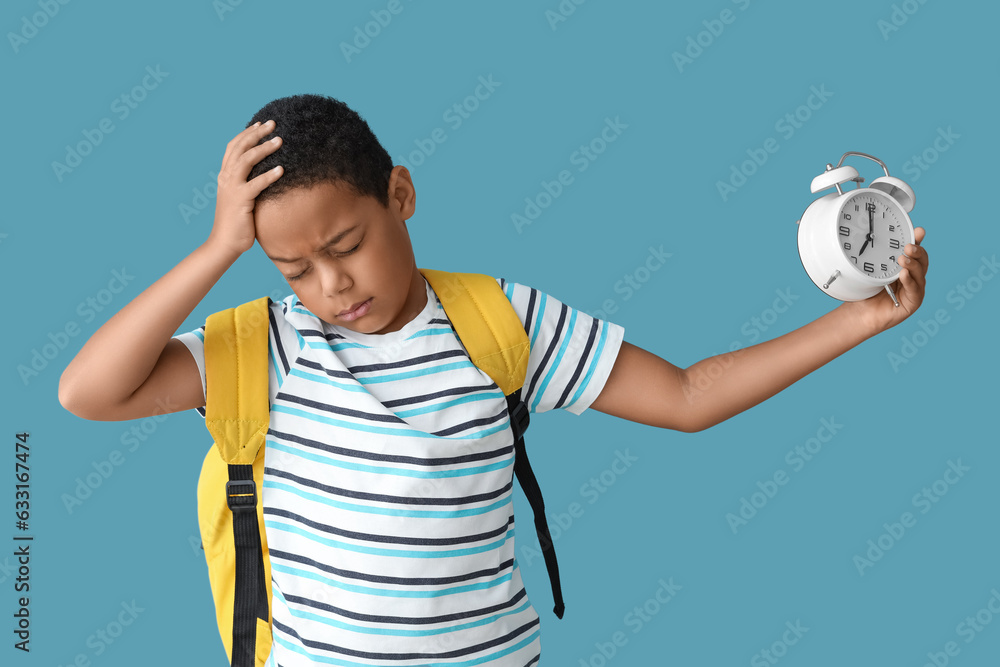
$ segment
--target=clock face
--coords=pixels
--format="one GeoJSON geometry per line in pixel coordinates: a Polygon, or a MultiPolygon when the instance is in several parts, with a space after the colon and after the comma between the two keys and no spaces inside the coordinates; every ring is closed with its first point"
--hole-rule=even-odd
{"type": "Polygon", "coordinates": [[[907,224],[899,207],[884,197],[869,191],[848,198],[842,207],[838,219],[838,241],[845,256],[861,273],[877,279],[893,279],[902,268],[897,262],[897,258],[902,255],[905,244],[913,242],[907,224]]]}

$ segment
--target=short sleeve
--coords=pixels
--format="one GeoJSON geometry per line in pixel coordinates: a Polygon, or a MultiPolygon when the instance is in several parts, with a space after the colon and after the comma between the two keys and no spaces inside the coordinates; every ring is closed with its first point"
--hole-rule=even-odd
{"type": "MultiPolygon", "coordinates": [[[[197,364],[203,389],[203,397],[207,395],[205,366],[204,343],[204,336],[205,326],[203,325],[195,330],[177,335],[173,337],[181,341],[187,347],[197,364]]],[[[205,417],[205,407],[203,406],[194,409],[203,417],[205,417]]]]}
{"type": "Polygon", "coordinates": [[[497,278],[499,284],[521,320],[530,341],[529,363],[522,396],[532,414],[560,408],[579,415],[589,407],[601,392],[610,374],[624,339],[624,327],[609,321],[595,318],[531,287],[497,278]]]}
{"type": "MultiPolygon", "coordinates": [[[[290,359],[294,361],[301,351],[302,342],[301,337],[284,317],[288,303],[269,301],[269,312],[268,367],[269,371],[268,385],[269,393],[269,405],[273,406],[275,399],[291,369],[290,359]]],[[[189,350],[199,369],[204,395],[207,401],[207,390],[204,345],[205,325],[196,329],[173,337],[181,341],[189,350]]],[[[194,409],[203,417],[206,415],[205,405],[194,409]]]]}

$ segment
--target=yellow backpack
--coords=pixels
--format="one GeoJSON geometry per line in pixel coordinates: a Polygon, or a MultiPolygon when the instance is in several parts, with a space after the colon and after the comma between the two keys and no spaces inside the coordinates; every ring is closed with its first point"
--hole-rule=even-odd
{"type": "MultiPolygon", "coordinates": [[[[206,321],[204,341],[206,381],[205,423],[215,442],[204,458],[197,489],[198,520],[220,634],[232,667],[263,667],[271,650],[271,573],[260,492],[263,484],[265,441],[269,426],[268,358],[270,297],[264,297],[210,315],[206,321]]],[[[547,525],[541,493],[525,453],[523,435],[529,423],[529,410],[521,398],[531,344],[523,325],[495,278],[482,274],[419,269],[437,295],[472,362],[489,375],[506,396],[515,446],[514,472],[533,510],[535,525],[553,591],[554,613],[562,619],[564,609],[555,554],[547,525]]]]}

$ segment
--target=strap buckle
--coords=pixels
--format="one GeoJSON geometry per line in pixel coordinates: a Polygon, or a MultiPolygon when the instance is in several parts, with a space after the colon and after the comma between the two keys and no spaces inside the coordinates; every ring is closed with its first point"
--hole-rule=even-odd
{"type": "Polygon", "coordinates": [[[226,482],[227,504],[233,513],[240,511],[254,510],[257,503],[256,485],[254,479],[248,480],[230,480],[226,482]]]}

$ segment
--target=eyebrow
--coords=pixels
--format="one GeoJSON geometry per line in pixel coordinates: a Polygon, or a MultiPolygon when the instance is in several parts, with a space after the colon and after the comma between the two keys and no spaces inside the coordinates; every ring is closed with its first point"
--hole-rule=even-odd
{"type": "MultiPolygon", "coordinates": [[[[319,252],[339,242],[348,234],[359,227],[360,223],[342,231],[323,243],[320,247],[314,251],[319,252]]],[[[295,258],[281,258],[268,255],[266,256],[273,261],[285,263],[292,263],[300,261],[305,258],[301,257],[295,258]]]]}

